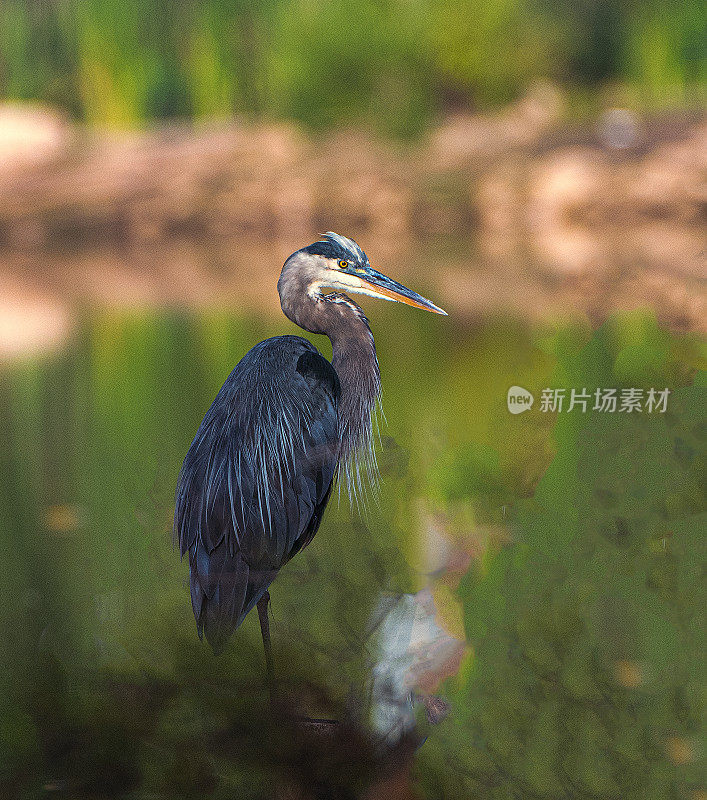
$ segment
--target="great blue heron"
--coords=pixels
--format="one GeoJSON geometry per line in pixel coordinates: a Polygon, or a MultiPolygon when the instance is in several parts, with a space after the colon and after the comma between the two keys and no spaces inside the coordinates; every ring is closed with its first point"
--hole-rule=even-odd
{"type": "Polygon", "coordinates": [[[380,373],[369,323],[361,308],[341,290],[397,301],[440,314],[446,313],[423,297],[373,269],[364,251],[351,239],[329,232],[320,240],[292,254],[285,262],[277,285],[283,312],[292,322],[311,333],[328,335],[334,352],[331,365],[305,338],[289,335],[271,338],[258,344],[245,355],[226,380],[206,414],[187,453],[178,479],[174,524],[182,555],[189,553],[191,600],[199,636],[204,635],[216,654],[249,612],[257,603],[270,680],[272,669],[267,612],[269,586],[284,564],[311,542],[319,527],[338,469],[353,494],[361,488],[362,476],[372,469],[372,412],[380,394],[380,373]]]}

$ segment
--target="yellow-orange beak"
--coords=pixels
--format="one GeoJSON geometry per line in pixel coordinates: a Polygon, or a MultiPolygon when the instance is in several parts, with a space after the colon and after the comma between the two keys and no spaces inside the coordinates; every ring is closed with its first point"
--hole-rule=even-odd
{"type": "Polygon", "coordinates": [[[446,312],[427,299],[369,266],[363,272],[358,272],[357,276],[361,281],[362,285],[360,291],[366,294],[383,299],[399,302],[424,310],[447,316],[446,312]]]}

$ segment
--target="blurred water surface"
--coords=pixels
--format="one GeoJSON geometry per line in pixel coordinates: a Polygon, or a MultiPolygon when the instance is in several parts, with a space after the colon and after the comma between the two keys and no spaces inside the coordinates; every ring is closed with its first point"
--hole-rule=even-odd
{"type": "MultiPolygon", "coordinates": [[[[443,782],[449,798],[492,784],[488,797],[502,797],[506,785],[560,780],[548,797],[562,796],[563,753],[582,748],[583,735],[595,736],[612,758],[612,785],[641,791],[659,777],[664,787],[694,786],[695,673],[699,634],[695,589],[700,501],[696,478],[704,435],[699,388],[683,389],[671,414],[641,416],[543,413],[539,399],[546,386],[689,386],[700,362],[698,335],[670,335],[646,312],[614,316],[597,332],[580,317],[530,322],[511,317],[441,318],[391,304],[367,303],[382,370],[384,419],[379,447],[381,487],[362,510],[335,493],[315,542],[282,571],[272,589],[276,668],[286,696],[304,713],[361,720],[326,749],[268,716],[258,620],[251,614],[218,660],[197,639],[189,601],[187,570],[170,543],[175,475],[196,428],[223,380],[246,350],[266,336],[296,332],[284,317],[237,313],[233,309],[85,308],[62,347],[3,364],[0,385],[0,541],[2,548],[0,783],[10,796],[38,797],[55,790],[69,797],[287,797],[288,785],[320,788],[319,796],[359,797],[376,775],[376,750],[366,733],[367,690],[374,653],[372,619],[381,597],[430,589],[443,629],[474,650],[426,670],[423,690],[452,698],[453,715],[423,748],[415,774],[430,797],[443,782]],[[525,729],[546,706],[558,714],[537,731],[553,752],[538,757],[525,729]],[[532,391],[537,401],[528,413],[510,415],[505,398],[511,385],[532,391]],[[622,772],[624,738],[635,725],[643,732],[634,773],[622,772]],[[518,773],[509,777],[488,753],[510,742],[514,736],[518,773]],[[537,653],[565,664],[555,686],[537,653]],[[564,730],[562,702],[579,715],[571,733],[564,730]],[[500,694],[488,685],[498,668],[509,672],[500,694]],[[510,564],[522,575],[521,583],[503,583],[510,564]],[[519,702],[518,733],[505,720],[519,702]],[[599,707],[592,692],[607,692],[599,707]]],[[[595,756],[574,763],[575,780],[602,787],[603,761],[595,756]]],[[[403,786],[408,784],[408,756],[395,763],[403,786]]],[[[328,357],[327,339],[311,337],[328,357]]]]}
{"type": "MultiPolygon", "coordinates": [[[[3,548],[1,631],[10,765],[5,777],[14,788],[25,767],[37,769],[26,790],[57,778],[53,771],[75,773],[76,730],[88,721],[100,728],[101,708],[118,710],[102,680],[109,674],[143,686],[155,681],[180,687],[225,675],[231,691],[257,705],[264,702],[263,667],[257,620],[248,618],[219,663],[197,639],[189,602],[186,568],[170,544],[173,492],[178,468],[201,418],[229,371],[249,347],[267,336],[295,332],[288,321],[218,311],[114,310],[86,311],[65,346],[53,353],[3,365],[0,401],[2,422],[0,512],[3,548]]],[[[552,359],[534,345],[525,323],[496,320],[473,328],[390,304],[369,305],[383,376],[385,422],[381,425],[381,490],[366,510],[352,509],[345,495],[334,496],[324,525],[311,547],[286,568],[273,588],[273,624],[277,665],[284,681],[295,685],[302,676],[312,688],[303,701],[309,710],[340,708],[353,686],[364,686],[370,618],[382,591],[415,591],[427,583],[424,573],[445,567],[433,522],[441,513],[459,552],[486,547],[495,527],[502,523],[506,507],[529,492],[549,457],[548,420],[540,415],[512,419],[505,409],[506,388],[516,382],[537,393],[548,377],[552,359]],[[459,469],[457,496],[448,504],[448,472],[459,469]],[[464,452],[461,468],[449,455],[464,452]]],[[[118,758],[108,743],[86,769],[97,776],[118,758]]],[[[328,357],[331,351],[324,337],[311,337],[328,357]]],[[[120,713],[142,713],[131,698],[120,713]]],[[[104,719],[106,732],[116,725],[104,719]]]]}

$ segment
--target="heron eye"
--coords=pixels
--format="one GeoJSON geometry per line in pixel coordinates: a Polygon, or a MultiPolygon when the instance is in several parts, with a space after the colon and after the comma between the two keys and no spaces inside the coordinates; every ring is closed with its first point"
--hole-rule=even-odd
{"type": "Polygon", "coordinates": [[[338,266],[343,269],[347,267],[348,266],[348,262],[344,260],[339,260],[338,262],[338,266]]]}

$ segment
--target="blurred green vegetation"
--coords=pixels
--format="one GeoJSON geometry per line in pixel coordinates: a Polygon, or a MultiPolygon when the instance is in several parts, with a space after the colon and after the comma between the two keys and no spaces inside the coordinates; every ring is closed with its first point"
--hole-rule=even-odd
{"type": "Polygon", "coordinates": [[[665,800],[701,796],[703,656],[705,649],[705,458],[707,374],[697,340],[669,337],[648,314],[626,314],[613,319],[589,338],[569,330],[537,343],[556,357],[551,387],[673,387],[666,414],[558,414],[554,435],[558,451],[531,498],[520,502],[508,513],[512,542],[467,574],[460,587],[468,639],[476,654],[470,668],[447,686],[456,715],[421,752],[417,770],[428,797],[539,798],[620,798],[624,800],[665,800]]]}
{"type": "MultiPolygon", "coordinates": [[[[71,796],[186,796],[218,785],[221,797],[269,797],[273,777],[288,769],[280,731],[273,732],[267,721],[262,652],[257,619],[251,614],[219,660],[197,638],[190,607],[186,567],[169,545],[174,485],[181,461],[204,412],[237,360],[254,342],[290,330],[287,325],[215,311],[196,316],[142,312],[102,313],[88,318],[70,347],[58,355],[8,367],[0,375],[0,417],[4,433],[0,447],[0,545],[2,549],[0,643],[0,793],[36,798],[47,784],[68,787],[71,796]]],[[[353,688],[366,685],[371,615],[382,591],[413,591],[420,587],[426,540],[418,502],[427,492],[427,471],[451,446],[492,448],[500,453],[491,496],[478,498],[478,514],[501,518],[495,504],[511,503],[530,489],[515,477],[539,458],[536,444],[547,438],[548,419],[526,423],[512,446],[505,441],[505,390],[512,379],[541,387],[552,362],[532,345],[522,324],[497,322],[482,330],[467,331],[406,310],[396,316],[387,305],[370,310],[380,354],[388,423],[382,431],[382,495],[363,516],[351,512],[347,498],[332,498],[325,525],[315,543],[290,564],[273,587],[273,633],[280,680],[305,697],[307,712],[340,716],[353,688]],[[469,374],[478,376],[469,393],[469,374]]],[[[352,781],[350,762],[340,780],[352,781]]],[[[439,487],[445,467],[431,480],[439,487]]],[[[326,339],[312,337],[326,353],[326,339]]]]}
{"type": "Polygon", "coordinates": [[[700,0],[630,3],[620,0],[361,0],[263,0],[260,4],[238,0],[179,0],[169,3],[152,0],[5,0],[0,9],[0,95],[15,99],[41,99],[60,106],[94,125],[137,126],[150,120],[186,116],[202,119],[238,113],[252,118],[295,119],[315,127],[365,123],[387,134],[408,136],[421,132],[436,112],[447,107],[487,107],[513,100],[535,79],[549,79],[579,93],[617,82],[635,87],[638,101],[648,106],[687,103],[705,77],[704,14],[700,0]]]}
{"type": "MultiPolygon", "coordinates": [[[[382,591],[414,591],[422,584],[428,544],[423,509],[444,514],[451,539],[468,540],[490,525],[508,525],[511,543],[484,542],[484,555],[460,586],[466,633],[475,655],[442,691],[453,704],[452,717],[432,732],[416,758],[415,778],[427,798],[503,797],[682,798],[697,787],[697,683],[704,643],[704,585],[698,582],[703,551],[704,499],[698,482],[705,455],[704,379],[695,379],[700,343],[692,336],[671,337],[646,314],[619,315],[594,334],[586,324],[529,326],[504,318],[469,328],[385,306],[370,309],[383,373],[385,416],[381,456],[381,495],[362,516],[334,497],[315,542],[283,571],[273,587],[273,632],[278,678],[313,713],[340,716],[363,691],[370,659],[369,623],[382,591]],[[666,415],[562,414],[506,412],[506,390],[513,383],[529,388],[537,398],[544,386],[670,386],[673,390],[666,415]]],[[[64,353],[7,368],[0,376],[0,546],[4,555],[0,579],[0,794],[33,799],[53,788],[64,797],[236,797],[243,800],[272,797],[275,776],[298,776],[307,786],[329,785],[326,796],[350,797],[370,780],[374,754],[359,730],[343,749],[325,753],[268,719],[258,620],[251,614],[219,659],[196,639],[185,568],[169,544],[174,484],[181,460],[204,411],[235,362],[255,341],[285,331],[282,324],[212,312],[200,316],[138,312],[93,314],[64,353]]]]}

